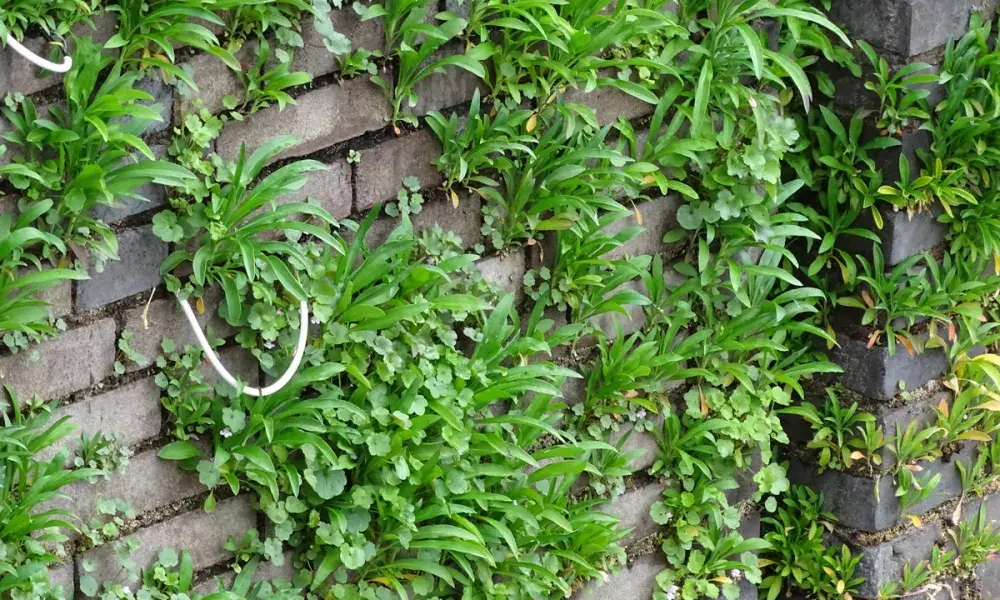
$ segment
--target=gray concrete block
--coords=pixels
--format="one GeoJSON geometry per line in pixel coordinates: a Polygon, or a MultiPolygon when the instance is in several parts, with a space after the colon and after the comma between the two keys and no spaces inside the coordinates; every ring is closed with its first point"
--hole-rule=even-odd
{"type": "MultiPolygon", "coordinates": [[[[91,211],[94,218],[109,224],[117,222],[127,217],[163,206],[166,202],[166,190],[161,184],[149,183],[133,191],[139,198],[121,197],[116,199],[116,206],[98,205],[91,211]]],[[[155,145],[150,147],[157,158],[164,157],[168,148],[164,145],[155,145]]],[[[143,156],[136,160],[146,160],[143,156]]],[[[167,117],[169,125],[169,114],[167,117]]]]}
{"type": "MultiPolygon", "coordinates": [[[[242,538],[243,533],[256,526],[256,514],[245,496],[219,502],[215,512],[209,513],[197,510],[180,515],[138,531],[132,537],[137,539],[140,547],[132,557],[138,566],[147,567],[155,561],[160,550],[166,548],[189,551],[194,569],[198,570],[219,563],[231,555],[222,548],[229,537],[242,538]]],[[[77,570],[82,573],[82,561],[87,558],[96,561],[100,566],[91,574],[99,581],[121,580],[124,576],[118,564],[113,545],[105,544],[76,556],[77,570]]]]}
{"type": "Polygon", "coordinates": [[[602,511],[618,518],[620,528],[632,528],[631,532],[619,543],[625,547],[654,533],[659,529],[659,525],[654,522],[650,515],[650,507],[657,501],[661,500],[665,485],[661,483],[655,482],[640,488],[629,490],[617,498],[610,504],[603,507],[602,511]]]}
{"type": "MultiPolygon", "coordinates": [[[[317,32],[312,18],[303,21],[302,26],[303,47],[295,49],[291,70],[296,71],[304,71],[318,77],[339,71],[339,64],[336,56],[327,49],[323,36],[317,32]]],[[[344,35],[350,40],[352,51],[359,49],[375,50],[381,49],[384,44],[384,31],[380,18],[362,22],[360,17],[348,3],[344,8],[333,10],[330,15],[335,31],[344,35]]]]}
{"type": "MultiPolygon", "coordinates": [[[[627,120],[635,119],[652,113],[655,107],[616,88],[602,87],[585,93],[582,89],[571,89],[566,91],[563,98],[565,102],[584,104],[594,109],[599,123],[602,126],[616,122],[619,117],[623,117],[627,120]]],[[[609,73],[600,74],[606,77],[613,77],[616,75],[609,73]]]]}
{"type": "Polygon", "coordinates": [[[91,279],[77,282],[76,306],[78,310],[90,310],[152,288],[161,282],[159,270],[161,264],[168,254],[168,245],[153,234],[151,225],[137,228],[118,233],[119,253],[120,260],[107,262],[102,273],[91,272],[91,279]]]}
{"type": "MultiPolygon", "coordinates": [[[[195,111],[194,98],[200,99],[203,107],[213,114],[224,110],[223,98],[230,94],[242,101],[245,91],[240,75],[231,69],[217,57],[209,54],[199,53],[181,65],[189,74],[197,87],[197,91],[185,89],[183,94],[180,88],[175,89],[175,104],[179,112],[178,116],[195,111]]],[[[256,46],[256,42],[245,46],[237,52],[237,59],[245,62],[253,59],[256,46]]]]}
{"type": "MultiPolygon", "coordinates": [[[[6,50],[0,53],[0,92],[19,92],[25,95],[33,94],[60,83],[63,76],[41,70],[14,52],[6,50]]],[[[105,12],[93,18],[94,28],[82,23],[74,25],[71,32],[81,37],[91,37],[96,44],[100,45],[107,41],[115,32],[115,13],[105,12]]],[[[45,38],[40,36],[26,36],[22,44],[40,56],[48,58],[50,47],[45,38]]],[[[57,61],[61,61],[61,55],[57,61]]]]}
{"type": "Polygon", "coordinates": [[[52,587],[61,586],[63,593],[63,598],[70,599],[74,597],[75,593],[74,565],[71,561],[66,563],[56,564],[49,568],[49,580],[52,587]]]}
{"type": "Polygon", "coordinates": [[[422,189],[430,188],[443,183],[443,177],[432,162],[441,155],[441,146],[434,134],[429,129],[417,132],[393,138],[373,148],[363,151],[361,162],[355,165],[356,181],[357,211],[364,211],[380,203],[396,198],[404,179],[411,176],[418,178],[422,189]]]}
{"type": "MultiPolygon", "coordinates": [[[[154,99],[141,101],[140,104],[156,107],[162,119],[161,121],[149,123],[144,132],[146,135],[170,130],[173,112],[174,87],[166,82],[161,77],[154,75],[139,80],[134,87],[138,90],[145,92],[154,99]]],[[[121,122],[128,122],[127,118],[121,122]]]]}
{"type": "Polygon", "coordinates": [[[905,565],[909,562],[911,567],[930,557],[931,549],[944,534],[941,522],[930,522],[919,528],[910,528],[894,539],[869,547],[860,546],[847,542],[853,553],[861,555],[861,560],[855,572],[855,576],[865,578],[858,591],[858,596],[872,598],[877,596],[880,587],[887,583],[899,580],[905,565]]]}
{"type": "MultiPolygon", "coordinates": [[[[126,311],[124,329],[135,335],[131,347],[152,362],[161,352],[161,343],[163,339],[170,339],[176,342],[178,349],[182,349],[187,345],[197,345],[197,340],[178,304],[174,298],[152,300],[147,309],[145,305],[126,311]]],[[[218,315],[218,308],[223,296],[218,290],[212,289],[206,294],[205,303],[206,309],[204,314],[199,315],[195,309],[196,316],[204,331],[210,328],[214,337],[226,338],[236,331],[218,315]]],[[[130,372],[143,367],[130,362],[126,367],[130,372]]]]}
{"type": "Polygon", "coordinates": [[[890,356],[887,348],[879,346],[868,348],[865,341],[838,334],[837,339],[838,345],[829,351],[830,359],[841,367],[844,372],[838,379],[846,388],[873,399],[884,401],[890,400],[902,391],[900,381],[904,384],[906,390],[914,390],[945,373],[949,367],[947,355],[939,348],[926,349],[915,356],[910,356],[902,345],[897,343],[895,354],[890,356]]]}
{"type": "MultiPolygon", "coordinates": [[[[255,387],[260,384],[259,364],[257,359],[250,351],[238,346],[231,346],[219,352],[220,361],[233,376],[244,383],[255,387]]],[[[206,360],[200,367],[207,384],[213,387],[222,382],[221,378],[210,364],[206,360]]]]}
{"type": "MultiPolygon", "coordinates": [[[[92,324],[64,332],[56,339],[36,345],[39,357],[37,361],[31,361],[30,352],[24,352],[0,358],[0,385],[9,386],[23,402],[35,395],[44,400],[58,398],[89,387],[112,375],[115,356],[115,322],[111,319],[104,319],[92,324]]],[[[0,390],[0,398],[6,399],[5,393],[0,390]]]]}
{"type": "Polygon", "coordinates": [[[390,116],[389,105],[381,90],[369,81],[367,76],[309,91],[296,99],[298,104],[287,106],[283,112],[275,105],[247,117],[242,121],[232,121],[226,124],[217,142],[217,153],[230,161],[237,156],[241,143],[245,142],[249,152],[278,135],[294,135],[301,143],[279,155],[278,159],[302,156],[383,127],[390,116]]]}
{"type": "Polygon", "coordinates": [[[960,36],[967,31],[970,14],[975,11],[984,10],[991,15],[997,5],[996,0],[842,0],[832,4],[831,17],[846,28],[852,35],[866,40],[880,49],[891,52],[903,58],[916,56],[942,46],[951,38],[960,36]]]}
{"type": "Polygon", "coordinates": [[[632,214],[609,225],[604,231],[613,235],[629,227],[642,226],[644,231],[628,242],[604,256],[609,259],[619,259],[628,256],[653,255],[664,252],[669,246],[662,241],[667,232],[678,227],[676,216],[678,210],[682,202],[678,196],[672,195],[636,204],[632,214]]]}
{"type": "Polygon", "coordinates": [[[72,280],[67,280],[57,284],[38,293],[37,298],[49,304],[49,315],[54,318],[60,318],[69,315],[72,311],[72,280]]]}
{"type": "MultiPolygon", "coordinates": [[[[96,502],[101,499],[115,498],[126,501],[139,516],[201,494],[206,488],[198,481],[198,473],[180,470],[175,461],[166,461],[155,456],[159,449],[151,449],[131,458],[124,472],[114,473],[110,479],[99,478],[93,485],[85,481],[74,483],[65,490],[69,498],[53,501],[49,507],[68,509],[85,522],[97,515],[96,502]]],[[[79,535],[72,532],[71,537],[75,540],[79,535]]],[[[184,549],[186,545],[185,541],[177,550],[184,549]]]]}
{"type": "MultiPolygon", "coordinates": [[[[409,107],[405,101],[401,109],[419,116],[462,104],[471,100],[476,89],[480,89],[480,94],[484,96],[489,93],[488,88],[482,80],[474,74],[462,69],[450,65],[445,72],[432,74],[416,84],[414,90],[419,99],[414,107],[409,107]]],[[[452,46],[439,51],[436,57],[463,52],[465,49],[452,46]]]]}
{"type": "MultiPolygon", "coordinates": [[[[883,225],[882,229],[877,228],[870,214],[866,212],[861,215],[855,225],[860,228],[869,230],[875,233],[881,241],[881,248],[887,267],[897,265],[912,256],[932,249],[944,242],[948,233],[948,227],[937,220],[942,213],[940,208],[936,207],[929,212],[924,212],[910,216],[904,211],[881,210],[883,225]]],[[[847,237],[842,239],[839,246],[845,250],[871,259],[873,251],[872,242],[859,238],[847,237]]]]}
{"type": "MultiPolygon", "coordinates": [[[[825,508],[837,516],[841,525],[865,531],[877,531],[886,529],[906,521],[894,492],[897,488],[894,477],[887,474],[876,480],[843,472],[828,470],[821,474],[815,472],[812,465],[807,465],[796,459],[792,459],[788,474],[792,483],[806,485],[824,494],[825,508]]],[[[935,508],[960,495],[962,491],[961,481],[955,464],[956,460],[967,461],[975,457],[975,444],[965,443],[961,451],[945,459],[940,459],[932,463],[920,463],[924,470],[918,474],[921,478],[940,473],[941,479],[931,497],[907,510],[907,514],[920,515],[935,508]]]]}
{"type": "MultiPolygon", "coordinates": [[[[616,432],[611,433],[609,443],[616,446],[621,439],[628,433],[629,437],[622,446],[620,450],[623,454],[638,450],[645,452],[631,461],[630,466],[636,471],[648,469],[654,464],[658,456],[659,450],[656,439],[653,433],[649,431],[635,431],[631,423],[626,423],[616,432]]],[[[655,416],[655,427],[662,427],[663,416],[655,416]]]]}
{"type": "Polygon", "coordinates": [[[333,159],[327,163],[328,169],[324,171],[315,171],[309,174],[307,183],[295,193],[279,198],[278,203],[293,202],[305,202],[313,198],[336,219],[342,219],[349,216],[352,209],[353,197],[351,165],[341,159],[333,159]]]}
{"type": "MultiPolygon", "coordinates": [[[[629,305],[625,307],[627,315],[615,312],[606,313],[590,318],[591,324],[601,330],[610,339],[616,338],[618,334],[617,325],[621,330],[621,334],[627,336],[641,329],[646,324],[646,315],[643,306],[629,305]]],[[[648,294],[644,283],[640,280],[635,280],[621,285],[606,296],[610,297],[617,293],[630,289],[644,295],[648,294]]]]}
{"type": "Polygon", "coordinates": [[[85,434],[91,436],[100,431],[109,434],[117,433],[122,435],[126,444],[131,446],[152,438],[160,433],[162,422],[160,399],[160,391],[151,378],[145,378],[110,391],[88,397],[71,405],[61,406],[55,411],[55,418],[69,416],[80,428],[76,435],[66,440],[66,445],[72,453],[78,448],[80,435],[85,434]]]}
{"type": "MultiPolygon", "coordinates": [[[[442,229],[454,232],[462,240],[464,247],[468,248],[481,241],[482,221],[480,200],[477,194],[462,198],[457,209],[450,201],[442,199],[430,200],[423,205],[420,213],[410,217],[416,234],[432,229],[435,225],[439,225],[442,229]]],[[[369,246],[374,247],[385,241],[391,232],[398,225],[398,220],[383,216],[376,220],[366,236],[369,246]]]]}
{"type": "Polygon", "coordinates": [[[523,248],[520,247],[506,255],[497,255],[482,259],[476,263],[479,270],[485,280],[501,289],[505,293],[515,293],[515,303],[519,304],[524,298],[524,293],[523,277],[525,273],[525,258],[523,248]]]}
{"type": "Polygon", "coordinates": [[[620,572],[608,575],[603,581],[591,582],[572,596],[572,600],[644,600],[652,597],[653,591],[657,590],[656,577],[667,565],[662,553],[657,549],[654,553],[635,558],[624,568],[620,572]]]}

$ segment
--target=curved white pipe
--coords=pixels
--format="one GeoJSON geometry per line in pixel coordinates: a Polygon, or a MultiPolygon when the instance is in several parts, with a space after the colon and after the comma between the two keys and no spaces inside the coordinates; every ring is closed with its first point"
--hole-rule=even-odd
{"type": "Polygon", "coordinates": [[[69,71],[72,67],[73,63],[72,59],[69,55],[65,56],[61,64],[54,63],[38,56],[20,43],[8,31],[7,40],[8,46],[12,48],[19,54],[34,64],[44,69],[57,73],[64,73],[69,71]]]}
{"type": "MultiPolygon", "coordinates": [[[[241,391],[250,396],[266,396],[278,392],[292,379],[298,369],[303,357],[307,340],[309,319],[307,302],[303,301],[300,305],[300,328],[298,344],[292,361],[284,374],[273,384],[261,389],[248,386],[244,386],[241,391]]],[[[221,363],[219,359],[205,337],[194,313],[186,300],[177,297],[178,301],[186,316],[190,326],[203,349],[210,363],[221,377],[236,389],[240,389],[238,382],[221,363]]]]}

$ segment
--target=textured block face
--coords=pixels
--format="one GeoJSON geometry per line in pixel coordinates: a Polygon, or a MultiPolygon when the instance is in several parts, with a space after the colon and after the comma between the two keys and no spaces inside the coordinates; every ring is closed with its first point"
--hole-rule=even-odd
{"type": "Polygon", "coordinates": [[[421,189],[429,188],[442,184],[443,178],[432,162],[441,154],[441,145],[431,131],[421,131],[389,140],[369,150],[363,152],[361,162],[356,165],[356,175],[357,211],[364,211],[380,203],[395,199],[405,178],[415,177],[419,180],[421,189]]]}
{"type": "Polygon", "coordinates": [[[830,359],[840,366],[844,372],[840,377],[840,382],[847,388],[874,400],[888,401],[904,390],[914,390],[943,374],[948,369],[948,358],[940,348],[928,349],[911,357],[902,346],[897,344],[895,355],[890,356],[887,348],[881,347],[868,348],[866,342],[838,334],[837,340],[839,345],[829,352],[830,359]]]}
{"type": "Polygon", "coordinates": [[[291,135],[299,139],[299,144],[283,153],[278,158],[286,158],[303,156],[332,145],[384,127],[390,116],[389,105],[381,90],[364,77],[308,92],[299,97],[296,104],[288,106],[282,111],[275,105],[249,116],[244,120],[228,122],[217,142],[217,154],[230,161],[238,155],[241,144],[245,143],[249,153],[270,139],[282,135],[291,135]]]}
{"type": "Polygon", "coordinates": [[[76,305],[78,310],[89,310],[120,300],[137,293],[148,290],[160,283],[159,267],[167,255],[168,248],[167,244],[154,235],[150,225],[138,228],[127,230],[118,234],[119,254],[120,260],[106,262],[103,272],[91,274],[90,279],[78,282],[77,287],[76,305]]]}
{"type": "Polygon", "coordinates": [[[997,6],[997,0],[842,0],[833,3],[831,14],[835,22],[845,27],[851,34],[866,40],[878,48],[905,58],[920,55],[944,45],[950,38],[960,36],[966,32],[971,14],[978,10],[992,15],[997,6]]]}
{"type": "Polygon", "coordinates": [[[122,434],[127,445],[131,446],[152,438],[160,433],[162,422],[160,400],[160,391],[151,378],[145,378],[107,392],[91,396],[73,404],[59,408],[55,413],[56,417],[69,416],[73,422],[80,426],[80,433],[66,441],[73,452],[78,445],[79,434],[86,434],[91,437],[98,432],[122,434]]]}
{"type": "MultiPolygon", "coordinates": [[[[112,374],[115,357],[115,322],[110,319],[104,319],[90,325],[62,333],[59,338],[37,345],[38,361],[31,361],[31,352],[24,352],[0,358],[0,384],[10,387],[23,403],[35,395],[44,400],[59,398],[90,387],[112,374]]],[[[7,399],[5,394],[0,387],[0,398],[7,399]]]]}

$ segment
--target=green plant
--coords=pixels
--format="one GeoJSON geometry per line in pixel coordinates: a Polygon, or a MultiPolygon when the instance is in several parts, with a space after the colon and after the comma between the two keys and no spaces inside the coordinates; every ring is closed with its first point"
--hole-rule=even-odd
{"type": "Polygon", "coordinates": [[[857,44],[863,51],[874,69],[874,79],[866,82],[865,87],[876,95],[880,103],[879,118],[876,125],[886,135],[899,135],[914,122],[918,120],[925,121],[931,119],[924,102],[930,95],[930,89],[921,86],[938,82],[938,76],[931,71],[931,65],[919,62],[911,63],[897,70],[891,69],[887,61],[878,55],[870,45],[860,39],[857,44]]]}
{"type": "Polygon", "coordinates": [[[31,27],[39,27],[46,35],[62,37],[69,35],[71,27],[76,23],[89,21],[91,15],[101,4],[100,0],[54,0],[50,2],[39,3],[28,0],[11,0],[0,7],[0,44],[5,46],[8,33],[12,34],[16,40],[23,40],[25,31],[31,27]]]}
{"type": "MultiPolygon", "coordinates": [[[[106,479],[111,477],[114,472],[124,472],[132,453],[125,442],[123,434],[118,433],[110,434],[99,431],[91,435],[81,434],[73,464],[77,469],[85,468],[97,471],[106,479]]],[[[91,483],[96,482],[96,477],[90,479],[91,483]]]]}
{"type": "Polygon", "coordinates": [[[831,389],[827,389],[827,400],[821,412],[814,404],[808,402],[782,409],[782,413],[793,414],[802,417],[813,428],[813,438],[808,444],[808,448],[818,450],[818,457],[820,472],[828,468],[836,470],[850,469],[856,461],[864,461],[875,466],[881,462],[881,457],[876,454],[866,454],[860,449],[865,448],[865,443],[859,439],[863,427],[874,423],[874,416],[858,409],[857,401],[849,407],[841,407],[837,394],[831,389]]]}
{"type": "MultiPolygon", "coordinates": [[[[23,195],[33,200],[51,198],[55,203],[37,225],[69,244],[80,261],[95,264],[99,271],[105,261],[117,258],[117,240],[108,225],[92,217],[91,212],[96,205],[114,206],[123,197],[134,197],[137,188],[150,182],[168,186],[182,186],[193,177],[188,170],[170,162],[156,159],[149,147],[138,137],[149,123],[163,120],[157,110],[140,102],[153,97],[133,88],[140,74],[134,72],[124,72],[85,38],[78,43],[74,58],[75,68],[64,77],[65,107],[55,105],[48,107],[49,119],[39,116],[31,100],[24,100],[20,112],[4,108],[3,113],[13,126],[3,137],[17,147],[12,164],[0,170],[23,195]],[[147,160],[136,160],[136,152],[147,160]]],[[[64,248],[49,243],[43,255],[57,262],[63,259],[64,248]]]]}
{"type": "Polygon", "coordinates": [[[290,72],[293,57],[291,53],[281,48],[276,49],[272,54],[278,61],[273,65],[271,46],[265,39],[261,39],[257,47],[255,60],[247,66],[246,70],[241,72],[244,86],[244,98],[242,102],[231,96],[224,97],[224,103],[229,110],[238,109],[245,112],[254,113],[276,103],[281,111],[289,104],[295,104],[295,101],[286,90],[312,82],[312,76],[306,72],[290,72]]]}
{"type": "Polygon", "coordinates": [[[47,406],[35,414],[26,412],[14,391],[5,387],[10,403],[8,412],[4,412],[0,429],[0,547],[0,571],[0,593],[10,594],[12,598],[32,598],[32,590],[44,590],[47,586],[47,566],[64,558],[69,533],[77,530],[72,513],[67,510],[43,505],[49,500],[67,498],[64,488],[74,483],[99,475],[100,471],[86,468],[71,471],[65,468],[68,452],[65,448],[43,461],[38,455],[43,451],[55,447],[78,428],[65,417],[50,423],[52,410],[47,406]]]}

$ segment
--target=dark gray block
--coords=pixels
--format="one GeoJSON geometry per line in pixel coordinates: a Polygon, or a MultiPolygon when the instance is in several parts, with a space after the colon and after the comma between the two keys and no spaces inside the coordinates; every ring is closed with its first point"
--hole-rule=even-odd
{"type": "Polygon", "coordinates": [[[91,272],[91,279],[78,282],[77,287],[76,305],[78,310],[88,310],[122,299],[139,292],[150,289],[161,281],[159,270],[161,264],[167,255],[168,246],[153,234],[151,225],[128,230],[118,234],[119,252],[120,260],[107,262],[102,273],[91,272]]]}
{"type": "Polygon", "coordinates": [[[887,347],[868,348],[866,343],[838,333],[837,344],[829,353],[830,359],[841,367],[844,372],[839,378],[844,387],[872,399],[887,401],[896,396],[901,390],[899,385],[902,381],[906,390],[914,390],[945,373],[949,366],[947,357],[941,348],[926,349],[921,353],[911,357],[902,345],[897,342],[895,354],[890,356],[887,347]]]}

